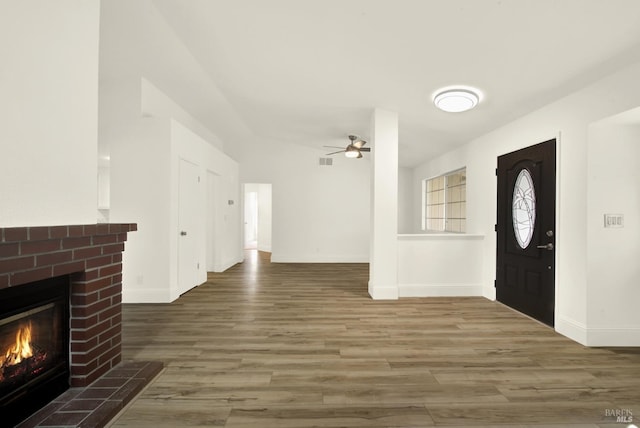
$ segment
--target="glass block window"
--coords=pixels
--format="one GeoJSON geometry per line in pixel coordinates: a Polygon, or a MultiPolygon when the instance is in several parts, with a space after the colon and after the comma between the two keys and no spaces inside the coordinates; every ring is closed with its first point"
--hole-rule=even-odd
{"type": "Polygon", "coordinates": [[[423,180],[423,222],[422,227],[425,231],[448,232],[457,232],[462,233],[466,231],[466,169],[462,169],[444,175],[429,179],[423,180]]]}

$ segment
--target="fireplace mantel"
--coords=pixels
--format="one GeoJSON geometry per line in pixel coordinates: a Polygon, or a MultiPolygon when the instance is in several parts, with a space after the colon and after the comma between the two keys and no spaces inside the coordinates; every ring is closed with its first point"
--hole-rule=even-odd
{"type": "Polygon", "coordinates": [[[85,387],[121,362],[121,322],[122,254],[128,233],[137,230],[137,224],[89,224],[80,225],[0,228],[0,288],[15,287],[38,280],[69,274],[71,279],[70,302],[70,355],[71,387],[85,387]]]}

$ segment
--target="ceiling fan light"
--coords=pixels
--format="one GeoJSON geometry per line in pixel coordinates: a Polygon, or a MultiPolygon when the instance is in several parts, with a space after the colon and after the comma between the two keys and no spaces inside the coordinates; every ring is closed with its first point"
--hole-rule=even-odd
{"type": "Polygon", "coordinates": [[[440,91],[434,98],[434,104],[440,109],[446,112],[461,112],[469,110],[473,108],[479,103],[479,95],[473,91],[466,89],[450,89],[448,90],[440,91]]]}
{"type": "Polygon", "coordinates": [[[346,150],[345,151],[345,156],[348,158],[356,158],[361,157],[359,150],[352,146],[348,146],[346,150]]]}

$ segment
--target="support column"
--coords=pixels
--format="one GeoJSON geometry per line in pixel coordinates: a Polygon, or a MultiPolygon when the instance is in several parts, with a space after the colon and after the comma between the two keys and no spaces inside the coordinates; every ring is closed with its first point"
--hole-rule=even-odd
{"type": "Polygon", "coordinates": [[[368,292],[373,299],[398,299],[397,270],[398,195],[398,117],[397,113],[379,109],[375,109],[373,113],[371,138],[372,142],[372,187],[371,198],[372,208],[370,252],[370,270],[368,292]]]}

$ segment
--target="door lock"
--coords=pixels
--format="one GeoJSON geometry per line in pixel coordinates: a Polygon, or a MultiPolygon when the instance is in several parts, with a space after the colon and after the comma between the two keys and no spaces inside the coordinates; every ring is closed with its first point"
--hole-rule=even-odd
{"type": "Polygon", "coordinates": [[[549,243],[545,245],[538,245],[537,248],[540,249],[545,249],[549,251],[552,251],[554,249],[554,245],[553,243],[549,243]]]}
{"type": "Polygon", "coordinates": [[[185,231],[181,231],[180,234],[182,236],[186,236],[187,234],[187,232],[185,231]]]}

